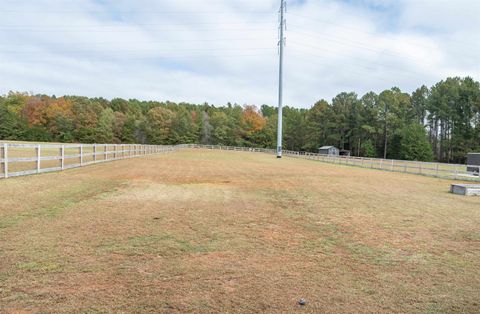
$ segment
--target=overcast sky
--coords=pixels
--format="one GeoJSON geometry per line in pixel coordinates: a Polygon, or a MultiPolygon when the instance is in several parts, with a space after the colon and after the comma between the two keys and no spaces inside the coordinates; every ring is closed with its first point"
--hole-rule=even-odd
{"type": "MultiPolygon", "coordinates": [[[[147,100],[165,100],[222,105],[228,102],[260,105],[277,103],[278,65],[277,41],[279,0],[17,0],[0,0],[0,95],[10,90],[59,95],[69,94],[109,98],[120,97],[147,100]]],[[[319,99],[330,99],[341,91],[354,91],[361,95],[372,90],[376,92],[396,86],[409,93],[423,84],[431,85],[449,76],[469,76],[480,80],[480,0],[288,0],[285,66],[285,104],[297,107],[309,107],[319,99]]]]}

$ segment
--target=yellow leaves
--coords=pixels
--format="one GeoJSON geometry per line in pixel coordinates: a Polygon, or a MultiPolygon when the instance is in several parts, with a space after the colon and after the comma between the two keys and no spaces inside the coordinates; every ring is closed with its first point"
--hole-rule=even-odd
{"type": "Polygon", "coordinates": [[[48,97],[27,96],[25,100],[25,105],[21,111],[22,115],[28,122],[29,126],[38,126],[43,125],[48,126],[50,131],[55,131],[56,128],[55,123],[57,117],[61,116],[69,118],[73,117],[72,102],[62,97],[57,99],[48,97]]]}
{"type": "Polygon", "coordinates": [[[253,133],[261,131],[265,126],[267,122],[265,118],[260,114],[255,106],[245,106],[244,109],[242,118],[244,123],[246,127],[246,131],[249,133],[253,133]]]}
{"type": "Polygon", "coordinates": [[[71,101],[66,99],[62,97],[62,98],[55,99],[51,99],[48,103],[48,104],[45,110],[45,116],[47,120],[54,120],[57,116],[72,117],[73,115],[73,111],[72,109],[73,105],[71,101]]]}

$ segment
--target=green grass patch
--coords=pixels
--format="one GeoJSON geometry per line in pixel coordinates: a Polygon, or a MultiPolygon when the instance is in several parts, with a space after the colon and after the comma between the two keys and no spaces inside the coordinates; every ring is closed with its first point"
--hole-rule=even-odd
{"type": "Polygon", "coordinates": [[[21,270],[37,272],[47,272],[60,271],[63,267],[62,265],[52,262],[40,262],[30,261],[32,262],[28,262],[17,264],[17,268],[21,270]]]}
{"type": "Polygon", "coordinates": [[[363,263],[370,264],[388,266],[398,265],[399,261],[398,254],[395,250],[391,250],[385,247],[381,248],[370,246],[362,243],[355,242],[351,243],[346,243],[345,247],[350,253],[354,259],[363,263]]]}
{"type": "Polygon", "coordinates": [[[100,251],[106,251],[112,253],[130,256],[152,254],[150,255],[172,256],[195,253],[202,253],[215,251],[214,247],[212,243],[198,244],[188,240],[176,237],[170,234],[158,234],[138,236],[130,237],[122,241],[111,239],[106,241],[100,245],[100,251]]]}

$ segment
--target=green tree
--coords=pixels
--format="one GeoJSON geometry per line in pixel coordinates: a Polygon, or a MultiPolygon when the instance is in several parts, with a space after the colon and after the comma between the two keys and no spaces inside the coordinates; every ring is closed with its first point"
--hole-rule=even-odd
{"type": "Polygon", "coordinates": [[[19,115],[14,112],[10,111],[4,103],[0,103],[0,139],[7,140],[25,140],[25,134],[27,130],[27,124],[19,115]]]}
{"type": "Polygon", "coordinates": [[[196,112],[191,112],[184,108],[180,108],[177,112],[173,120],[171,127],[171,144],[185,144],[196,143],[198,139],[198,126],[195,122],[194,113],[196,112]]]}
{"type": "Polygon", "coordinates": [[[433,154],[432,149],[427,137],[424,127],[418,124],[412,124],[405,127],[400,133],[401,138],[400,143],[399,154],[400,158],[404,160],[427,161],[433,161],[433,154]]]}
{"type": "Polygon", "coordinates": [[[367,140],[362,143],[361,151],[361,155],[365,157],[369,157],[371,158],[376,157],[376,150],[375,145],[374,145],[372,140],[367,140]]]}
{"type": "Polygon", "coordinates": [[[215,111],[212,115],[210,122],[213,128],[212,137],[213,143],[219,145],[233,145],[233,141],[231,139],[233,131],[232,130],[232,126],[229,118],[225,112],[219,111],[215,111]]]}
{"type": "Polygon", "coordinates": [[[98,119],[95,131],[95,139],[96,143],[114,143],[114,130],[115,114],[112,109],[108,108],[102,111],[98,119]]]}
{"type": "Polygon", "coordinates": [[[324,100],[319,100],[321,101],[316,102],[312,108],[306,113],[306,139],[305,148],[310,151],[317,151],[318,148],[324,145],[328,142],[327,138],[329,133],[328,124],[332,112],[328,102],[324,100]]]}

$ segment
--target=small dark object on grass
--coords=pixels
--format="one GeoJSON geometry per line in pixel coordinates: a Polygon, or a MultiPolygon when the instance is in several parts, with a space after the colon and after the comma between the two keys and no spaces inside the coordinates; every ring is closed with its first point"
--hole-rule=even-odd
{"type": "Polygon", "coordinates": [[[152,218],[155,220],[159,220],[161,218],[157,217],[152,218]]]}
{"type": "Polygon", "coordinates": [[[307,300],[302,298],[302,300],[301,298],[298,302],[299,305],[303,306],[307,304],[309,302],[307,300]]]}

